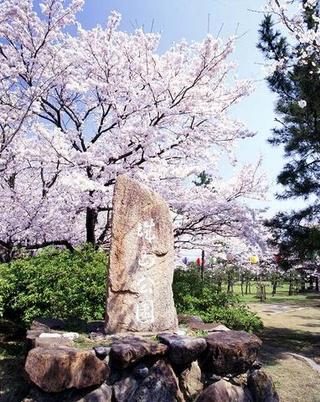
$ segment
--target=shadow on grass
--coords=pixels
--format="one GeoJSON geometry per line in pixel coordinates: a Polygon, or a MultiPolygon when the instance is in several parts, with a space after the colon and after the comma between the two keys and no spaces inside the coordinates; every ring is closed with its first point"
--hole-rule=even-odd
{"type": "Polygon", "coordinates": [[[0,402],[15,402],[20,401],[28,394],[29,386],[24,377],[23,365],[24,363],[24,352],[25,354],[24,344],[20,342],[1,343],[0,344],[0,402]]]}
{"type": "Polygon", "coordinates": [[[25,355],[25,344],[24,340],[25,336],[25,330],[20,326],[9,320],[0,320],[0,402],[17,402],[22,400],[28,393],[29,387],[24,377],[24,372],[23,367],[25,355]]]}
{"type": "Polygon", "coordinates": [[[290,352],[299,354],[313,359],[320,356],[320,334],[313,333],[306,331],[290,329],[286,328],[266,327],[260,335],[260,337],[263,341],[263,345],[261,349],[261,359],[263,364],[268,365],[276,365],[279,359],[283,358],[283,353],[290,352]]]}

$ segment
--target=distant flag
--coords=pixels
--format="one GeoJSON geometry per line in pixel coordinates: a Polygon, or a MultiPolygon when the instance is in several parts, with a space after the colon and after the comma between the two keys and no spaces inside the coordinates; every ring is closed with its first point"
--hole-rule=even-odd
{"type": "Polygon", "coordinates": [[[249,260],[251,264],[255,264],[259,263],[259,257],[255,255],[253,255],[249,257],[249,260]]]}
{"type": "Polygon", "coordinates": [[[274,257],[275,262],[278,264],[281,262],[282,258],[283,257],[279,254],[275,254],[274,257]]]}

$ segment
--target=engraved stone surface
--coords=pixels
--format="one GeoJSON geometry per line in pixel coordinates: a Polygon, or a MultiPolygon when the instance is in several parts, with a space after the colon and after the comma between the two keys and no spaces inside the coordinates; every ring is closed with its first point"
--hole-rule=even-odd
{"type": "Polygon", "coordinates": [[[161,197],[140,183],[124,175],[118,177],[115,187],[113,202],[113,216],[111,246],[106,315],[106,333],[127,332],[151,332],[173,330],[177,328],[177,316],[173,301],[172,286],[174,263],[174,246],[172,222],[168,205],[161,197]]]}

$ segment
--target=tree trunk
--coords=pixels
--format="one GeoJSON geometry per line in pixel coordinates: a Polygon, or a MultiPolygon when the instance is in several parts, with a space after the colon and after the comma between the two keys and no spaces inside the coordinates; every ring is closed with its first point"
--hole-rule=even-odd
{"type": "Polygon", "coordinates": [[[309,283],[309,290],[313,290],[313,278],[310,274],[309,283]]]}
{"type": "Polygon", "coordinates": [[[289,293],[288,291],[289,296],[293,295],[293,285],[292,276],[290,273],[289,282],[289,293]]]}
{"type": "Polygon", "coordinates": [[[248,278],[246,278],[246,279],[245,294],[248,295],[250,283],[250,279],[248,278]]]}
{"type": "Polygon", "coordinates": [[[88,207],[87,206],[86,213],[86,241],[91,244],[94,245],[96,244],[95,232],[95,228],[97,221],[97,217],[98,215],[96,210],[92,208],[88,207]]]}
{"type": "Polygon", "coordinates": [[[319,292],[319,279],[317,275],[315,278],[315,288],[316,292],[319,292]]]}
{"type": "Polygon", "coordinates": [[[233,280],[232,273],[229,272],[227,276],[227,293],[229,294],[233,294],[233,280]]]}
{"type": "Polygon", "coordinates": [[[241,286],[241,295],[244,296],[244,276],[245,275],[241,274],[240,282],[241,286]]]}
{"type": "Polygon", "coordinates": [[[204,260],[205,256],[205,252],[206,251],[202,250],[201,268],[201,279],[203,283],[204,279],[204,266],[205,262],[204,260]]]}
{"type": "Polygon", "coordinates": [[[274,279],[272,285],[272,295],[273,297],[276,293],[277,287],[277,279],[274,279]]]}

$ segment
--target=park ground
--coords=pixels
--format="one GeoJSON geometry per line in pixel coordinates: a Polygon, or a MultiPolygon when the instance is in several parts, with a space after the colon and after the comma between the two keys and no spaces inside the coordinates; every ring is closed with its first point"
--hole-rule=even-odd
{"type": "Polygon", "coordinates": [[[280,288],[275,296],[267,295],[267,301],[263,303],[258,302],[254,295],[248,295],[243,297],[252,311],[256,312],[262,319],[264,324],[264,329],[260,336],[264,342],[261,353],[261,360],[265,369],[273,378],[280,397],[280,402],[320,402],[320,295],[311,293],[288,296],[287,286],[280,288]]]}
{"type": "MultiPolygon", "coordinates": [[[[268,292],[266,302],[260,303],[254,294],[242,296],[242,300],[248,304],[250,309],[255,312],[263,319],[264,329],[259,335],[264,341],[261,353],[261,359],[266,371],[272,375],[279,393],[281,402],[320,402],[320,295],[315,293],[299,294],[288,297],[287,286],[282,286],[273,298],[268,292]]],[[[0,320],[0,402],[18,402],[25,396],[28,388],[23,376],[24,348],[21,335],[10,323],[0,320]]],[[[235,291],[239,291],[236,286],[235,291]]]]}

